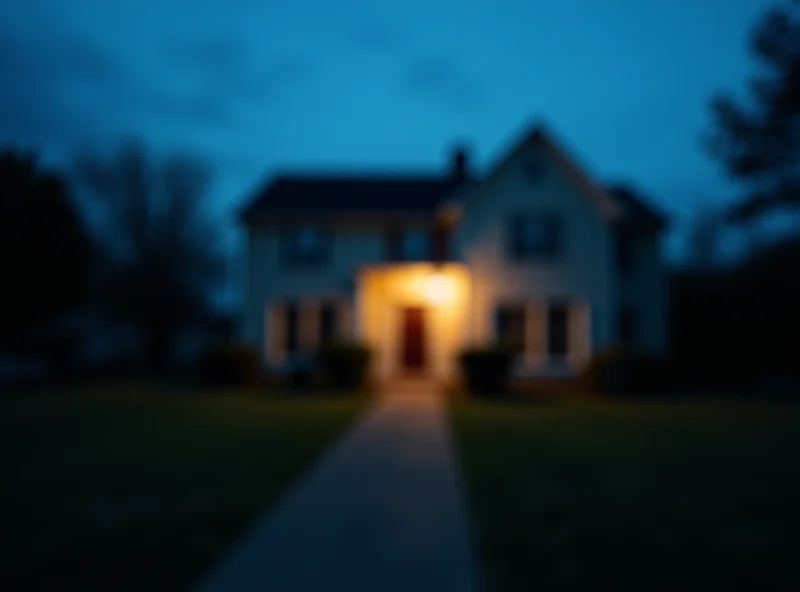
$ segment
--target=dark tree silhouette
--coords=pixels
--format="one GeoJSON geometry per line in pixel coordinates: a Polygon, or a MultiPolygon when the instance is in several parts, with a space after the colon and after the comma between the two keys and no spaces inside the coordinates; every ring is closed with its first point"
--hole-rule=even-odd
{"type": "Polygon", "coordinates": [[[721,224],[723,215],[720,211],[707,204],[702,203],[697,205],[688,237],[689,259],[690,266],[696,270],[705,270],[713,268],[717,264],[721,224]]]}
{"type": "Polygon", "coordinates": [[[729,212],[728,220],[734,222],[746,222],[779,208],[800,206],[800,84],[800,6],[796,0],[787,0],[767,13],[755,28],[751,42],[751,50],[760,63],[759,75],[750,81],[751,101],[739,102],[730,96],[717,95],[712,102],[714,129],[705,139],[708,152],[720,162],[732,177],[744,183],[747,189],[746,197],[729,212]]]}
{"type": "Polygon", "coordinates": [[[0,156],[0,272],[2,276],[0,292],[0,352],[13,355],[46,355],[56,336],[56,325],[84,302],[92,261],[92,242],[72,199],[67,183],[57,174],[41,169],[34,154],[18,154],[8,148],[0,156]]]}
{"type": "Polygon", "coordinates": [[[128,143],[108,160],[90,154],[78,159],[78,174],[96,198],[96,205],[102,215],[100,224],[107,249],[105,271],[100,282],[100,301],[106,314],[115,320],[131,327],[138,333],[146,360],[154,370],[162,370],[170,361],[177,340],[189,331],[202,325],[210,318],[211,307],[209,294],[224,273],[224,259],[219,242],[219,230],[209,214],[206,197],[210,171],[197,159],[189,157],[173,157],[159,163],[150,158],[143,146],[137,143],[128,143]]]}

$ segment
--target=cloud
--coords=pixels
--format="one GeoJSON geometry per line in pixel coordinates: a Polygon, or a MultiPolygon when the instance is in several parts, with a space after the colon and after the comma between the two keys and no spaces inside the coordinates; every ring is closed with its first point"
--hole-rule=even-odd
{"type": "Polygon", "coordinates": [[[244,48],[238,43],[231,39],[222,37],[208,37],[199,39],[171,38],[166,40],[163,45],[164,56],[176,66],[195,70],[212,77],[223,77],[232,72],[239,73],[242,69],[245,58],[244,48]]]}
{"type": "Polygon", "coordinates": [[[458,67],[454,60],[443,56],[428,56],[418,59],[409,65],[403,76],[402,83],[405,90],[421,97],[437,99],[461,108],[472,109],[481,98],[480,88],[477,83],[458,67]]]}
{"type": "Polygon", "coordinates": [[[154,130],[170,126],[174,131],[211,127],[228,130],[235,130],[237,102],[260,101],[311,75],[313,69],[310,62],[295,56],[285,56],[259,67],[250,65],[247,54],[239,44],[220,38],[169,44],[164,51],[170,57],[156,69],[145,64],[127,62],[86,38],[79,38],[65,31],[34,37],[28,31],[0,27],[0,144],[9,142],[67,152],[76,145],[90,145],[110,140],[126,129],[154,130]],[[194,76],[180,76],[181,70],[193,72],[194,76]]]}
{"type": "Polygon", "coordinates": [[[164,55],[172,67],[176,67],[195,75],[200,83],[218,92],[222,91],[228,93],[232,99],[260,100],[271,98],[296,83],[305,80],[313,74],[313,64],[308,60],[298,55],[286,55],[275,58],[265,63],[257,63],[243,45],[233,40],[219,37],[189,39],[170,39],[164,43],[164,55]]]}
{"type": "Polygon", "coordinates": [[[383,52],[396,51],[406,46],[407,42],[406,36],[400,30],[400,29],[385,22],[375,21],[363,23],[349,32],[349,39],[354,45],[360,49],[373,52],[383,52]]]}
{"type": "Polygon", "coordinates": [[[78,39],[65,35],[43,39],[41,43],[34,43],[8,29],[2,29],[0,33],[0,114],[0,126],[3,136],[0,140],[9,141],[57,142],[67,137],[85,136],[88,130],[70,101],[78,89],[85,85],[102,86],[117,80],[120,74],[114,63],[100,50],[78,39]]]}

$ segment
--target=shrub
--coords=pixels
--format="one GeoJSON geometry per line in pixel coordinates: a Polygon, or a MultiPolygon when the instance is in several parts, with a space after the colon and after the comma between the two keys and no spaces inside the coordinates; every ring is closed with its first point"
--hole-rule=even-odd
{"type": "Polygon", "coordinates": [[[340,343],[322,347],[318,353],[317,359],[318,365],[329,386],[336,390],[353,390],[361,388],[365,385],[372,356],[371,350],[366,346],[355,343],[340,343]]]}
{"type": "Polygon", "coordinates": [[[245,386],[258,384],[261,373],[261,368],[258,354],[256,350],[244,344],[232,343],[222,343],[209,347],[198,356],[198,364],[201,377],[206,384],[217,386],[245,386]]]}
{"type": "Polygon", "coordinates": [[[316,357],[313,355],[302,355],[295,357],[286,375],[286,384],[290,390],[301,391],[311,390],[316,384],[318,376],[318,366],[316,357]]]}
{"type": "Polygon", "coordinates": [[[506,347],[496,347],[477,348],[465,350],[458,357],[468,390],[473,394],[486,396],[503,394],[507,389],[511,371],[511,365],[515,357],[514,352],[506,347]]]}
{"type": "Polygon", "coordinates": [[[672,387],[672,377],[666,361],[661,358],[630,347],[616,346],[600,352],[593,357],[583,373],[582,380],[589,390],[596,393],[618,395],[643,395],[663,393],[672,387]]]}

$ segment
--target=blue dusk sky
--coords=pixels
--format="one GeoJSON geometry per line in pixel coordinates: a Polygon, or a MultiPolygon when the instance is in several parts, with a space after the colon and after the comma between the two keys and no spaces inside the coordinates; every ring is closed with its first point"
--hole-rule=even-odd
{"type": "Polygon", "coordinates": [[[773,3],[763,0],[406,0],[402,2],[338,0],[29,0],[0,3],[0,143],[39,149],[49,162],[67,164],[78,149],[111,150],[124,138],[139,137],[157,150],[190,151],[204,156],[216,169],[213,196],[216,210],[235,238],[234,213],[258,181],[278,168],[433,169],[444,167],[453,141],[468,142],[476,169],[483,170],[531,121],[544,120],[598,180],[631,180],[675,219],[668,246],[671,256],[678,256],[687,221],[699,201],[723,202],[736,196],[736,187],[726,183],[720,168],[703,153],[699,139],[710,123],[708,103],[716,89],[743,91],[754,66],[747,45],[754,22],[773,3]]]}

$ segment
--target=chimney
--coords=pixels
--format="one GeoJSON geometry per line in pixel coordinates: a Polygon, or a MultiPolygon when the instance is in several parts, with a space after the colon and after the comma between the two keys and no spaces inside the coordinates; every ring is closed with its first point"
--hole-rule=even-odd
{"type": "Polygon", "coordinates": [[[454,179],[459,182],[465,181],[469,177],[468,162],[468,155],[466,147],[462,145],[457,145],[452,152],[452,175],[454,179]]]}

